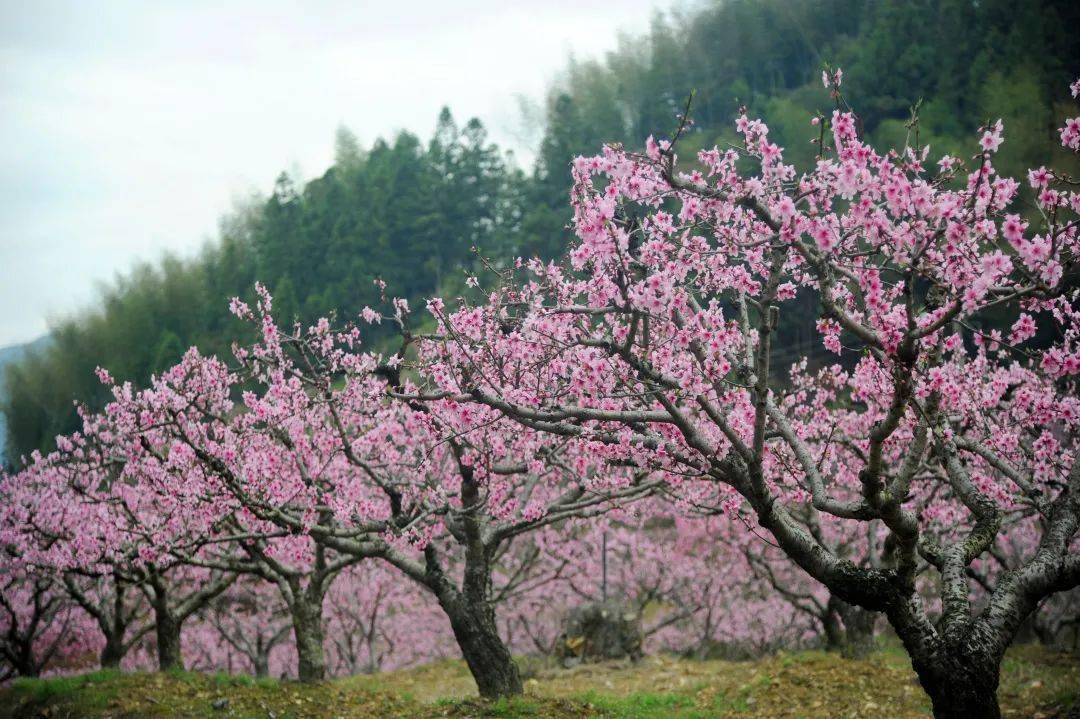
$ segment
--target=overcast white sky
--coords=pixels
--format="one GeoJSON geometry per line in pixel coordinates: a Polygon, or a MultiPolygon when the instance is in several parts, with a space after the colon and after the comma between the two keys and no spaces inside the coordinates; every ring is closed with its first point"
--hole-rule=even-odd
{"type": "Polygon", "coordinates": [[[320,175],[331,162],[334,130],[344,123],[366,144],[404,128],[429,136],[441,105],[449,104],[459,120],[478,115],[501,144],[521,143],[516,95],[539,100],[570,55],[597,57],[617,45],[617,31],[645,31],[655,7],[666,8],[664,0],[533,0],[290,2],[247,0],[236,2],[64,2],[0,0],[0,346],[33,339],[46,332],[48,320],[92,302],[97,284],[141,259],[156,260],[166,249],[190,254],[216,232],[218,219],[241,197],[270,188],[278,171],[298,169],[304,179],[320,175]]]}

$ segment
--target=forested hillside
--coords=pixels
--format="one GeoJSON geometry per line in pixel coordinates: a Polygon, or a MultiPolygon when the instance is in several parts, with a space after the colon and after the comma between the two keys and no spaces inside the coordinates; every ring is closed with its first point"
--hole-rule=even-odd
{"type": "Polygon", "coordinates": [[[968,155],[978,125],[1001,116],[1009,137],[995,161],[1002,173],[1013,175],[1051,161],[1064,108],[1053,101],[1080,69],[1080,4],[1066,0],[924,0],[912,2],[897,0],[728,0],[656,18],[648,35],[622,37],[619,50],[601,59],[571,61],[544,101],[546,124],[534,168],[516,168],[475,119],[460,125],[444,110],[429,140],[405,132],[362,148],[346,129],[338,133],[336,163],[321,177],[301,186],[282,173],[268,196],[223,219],[219,238],[193,258],[172,257],[140,266],[115,281],[92,308],[55,326],[48,346],[7,367],[2,395],[10,458],[49,445],[55,435],[76,428],[73,400],[99,406],[106,398],[92,370],[101,364],[116,377],[140,382],[176,361],[185,346],[196,344],[205,352],[227,352],[226,341],[243,330],[225,311],[228,296],[249,296],[257,279],[272,289],[280,316],[310,319],[334,311],[347,316],[380,299],[376,278],[386,281],[388,291],[416,302],[438,291],[452,294],[465,275],[479,272],[478,255],[503,263],[516,255],[554,257],[566,241],[568,164],[574,155],[594,151],[605,140],[640,145],[646,136],[668,134],[692,91],[695,125],[682,152],[735,139],[732,122],[741,106],[769,121],[772,140],[787,147],[786,158],[805,168],[815,157],[809,118],[828,105],[816,69],[826,65],[844,69],[846,96],[860,113],[861,131],[880,145],[903,145],[907,133],[916,130],[935,152],[968,155]],[[909,123],[913,104],[920,103],[917,129],[909,123]],[[992,68],[1012,68],[1006,77],[992,68]]]}

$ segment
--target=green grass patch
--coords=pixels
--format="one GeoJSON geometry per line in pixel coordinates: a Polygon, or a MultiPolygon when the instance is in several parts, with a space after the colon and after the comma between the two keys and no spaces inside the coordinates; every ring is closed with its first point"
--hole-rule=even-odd
{"type": "Polygon", "coordinates": [[[608,715],[622,719],[651,719],[655,717],[670,717],[683,719],[697,716],[688,712],[694,709],[695,703],[691,697],[678,694],[638,693],[625,696],[614,696],[593,692],[588,692],[580,697],[581,701],[604,712],[608,715]]]}
{"type": "MultiPolygon", "coordinates": [[[[848,719],[927,719],[930,703],[915,679],[906,656],[888,645],[862,661],[823,652],[782,653],[754,661],[697,661],[661,656],[648,657],[638,663],[616,662],[567,668],[539,665],[529,674],[525,696],[492,702],[480,700],[463,661],[442,661],[408,670],[329,681],[313,685],[236,675],[181,672],[123,674],[116,671],[100,671],[78,676],[47,679],[22,679],[0,688],[0,719],[227,719],[544,719],[822,719],[837,717],[848,719]]],[[[1058,716],[1080,704],[1080,654],[1054,652],[1037,647],[1016,647],[1003,664],[999,696],[1005,716],[1058,716]]]]}
{"type": "MultiPolygon", "coordinates": [[[[124,677],[118,670],[108,669],[81,675],[43,679],[18,678],[14,681],[9,692],[11,697],[18,697],[25,706],[27,715],[45,710],[49,707],[64,707],[75,705],[88,712],[100,711],[106,708],[122,689],[124,677]]],[[[0,717],[19,716],[15,714],[7,714],[4,709],[0,708],[0,717]]],[[[1,708],[6,702],[0,701],[1,708]]]]}

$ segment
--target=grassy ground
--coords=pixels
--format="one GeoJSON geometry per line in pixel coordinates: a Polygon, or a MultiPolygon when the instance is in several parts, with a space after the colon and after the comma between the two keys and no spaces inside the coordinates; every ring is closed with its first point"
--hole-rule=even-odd
{"type": "MultiPolygon", "coordinates": [[[[526,696],[515,701],[487,703],[475,699],[475,689],[462,663],[449,661],[377,676],[342,679],[315,686],[195,673],[127,674],[100,672],[70,678],[19,681],[0,691],[0,719],[129,719],[152,717],[295,719],[342,719],[471,717],[557,719],[604,717],[628,719],[693,719],[737,717],[742,719],[909,718],[929,716],[929,706],[904,656],[890,649],[858,662],[818,652],[783,654],[752,662],[692,661],[652,656],[637,664],[586,665],[567,670],[526,665],[526,696]]],[[[1080,655],[1055,653],[1035,647],[1018,647],[1006,657],[999,696],[1006,716],[1050,719],[1080,705],[1080,655]]]]}

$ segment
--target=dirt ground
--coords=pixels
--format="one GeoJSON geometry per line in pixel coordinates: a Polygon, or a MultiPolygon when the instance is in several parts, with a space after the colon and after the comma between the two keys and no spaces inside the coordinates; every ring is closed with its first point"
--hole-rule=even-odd
{"type": "MultiPolygon", "coordinates": [[[[368,676],[340,679],[313,686],[267,680],[190,673],[128,674],[105,672],[58,679],[19,681],[0,691],[0,719],[134,719],[144,717],[299,719],[342,719],[466,717],[532,717],[540,719],[603,717],[634,719],[704,719],[708,717],[751,719],[833,719],[926,718],[930,704],[919,686],[903,653],[889,648],[857,662],[821,652],[784,653],[754,661],[696,661],[664,656],[647,657],[638,663],[614,662],[563,669],[541,662],[522,660],[527,696],[511,701],[488,703],[475,699],[475,687],[462,661],[443,661],[412,669],[368,676]]],[[[1054,652],[1036,647],[1017,647],[1006,657],[999,694],[1005,716],[1029,719],[1060,719],[1080,705],[1080,655],[1054,652]]]]}

